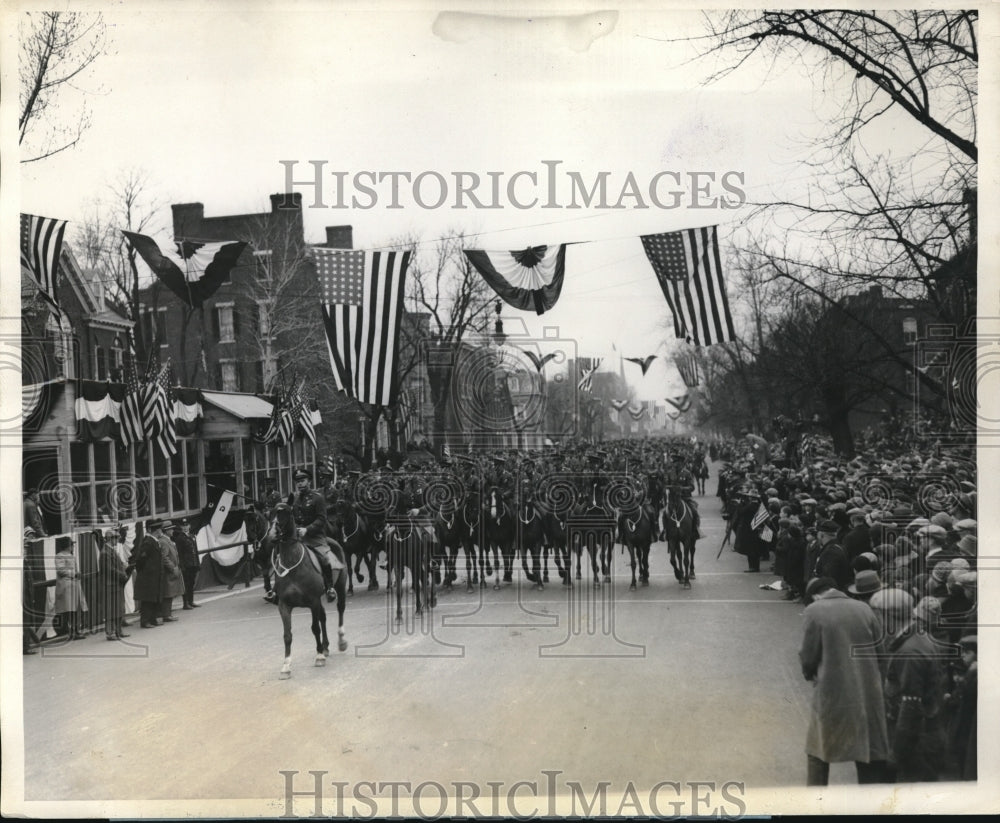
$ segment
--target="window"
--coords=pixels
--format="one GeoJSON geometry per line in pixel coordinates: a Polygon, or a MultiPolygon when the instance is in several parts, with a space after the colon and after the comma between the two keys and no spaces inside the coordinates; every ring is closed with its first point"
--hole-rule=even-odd
{"type": "Polygon", "coordinates": [[[124,347],[120,337],[116,336],[113,341],[111,349],[111,370],[110,379],[114,381],[121,381],[123,378],[124,352],[124,347]]]}
{"type": "Polygon", "coordinates": [[[258,277],[268,281],[271,281],[271,272],[272,250],[258,250],[253,252],[254,257],[257,258],[257,269],[258,277]]]}
{"type": "Polygon", "coordinates": [[[107,353],[106,349],[101,346],[96,346],[94,352],[94,366],[93,371],[94,379],[101,381],[109,379],[109,367],[107,353]]]}
{"type": "Polygon", "coordinates": [[[154,309],[150,307],[140,307],[141,330],[145,340],[151,344],[157,343],[162,348],[168,347],[168,312],[166,306],[154,309]]]}
{"type": "Polygon", "coordinates": [[[235,341],[234,308],[232,303],[220,303],[215,306],[215,322],[217,339],[221,343],[231,343],[235,341]]]}
{"type": "Polygon", "coordinates": [[[916,318],[908,317],[903,319],[903,340],[906,345],[914,345],[917,338],[918,328],[916,318]]]}
{"type": "Polygon", "coordinates": [[[219,373],[221,390],[233,392],[239,391],[239,385],[238,374],[235,360],[219,360],[219,373]]]}

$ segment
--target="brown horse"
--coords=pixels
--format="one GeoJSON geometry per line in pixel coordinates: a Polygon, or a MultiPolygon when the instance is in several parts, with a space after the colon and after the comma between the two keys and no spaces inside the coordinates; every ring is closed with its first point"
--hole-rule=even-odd
{"type": "MultiPolygon", "coordinates": [[[[329,649],[324,602],[325,587],[322,574],[309,549],[299,540],[292,510],[286,503],[280,503],[275,509],[275,523],[267,539],[268,547],[273,546],[272,562],[279,609],[284,631],[285,660],[279,676],[283,680],[291,676],[290,656],[292,639],[291,614],[295,607],[309,608],[312,615],[311,628],[317,642],[315,666],[324,666],[329,649]]],[[[343,625],[346,596],[346,565],[341,547],[330,539],[342,567],[334,570],[334,585],[337,595],[339,649],[342,653],[347,647],[343,625]]]]}

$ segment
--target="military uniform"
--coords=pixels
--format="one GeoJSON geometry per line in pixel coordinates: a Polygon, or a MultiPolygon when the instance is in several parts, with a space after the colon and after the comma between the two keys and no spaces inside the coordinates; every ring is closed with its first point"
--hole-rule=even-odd
{"type": "Polygon", "coordinates": [[[682,498],[691,508],[695,533],[695,539],[701,538],[700,527],[700,515],[697,503],[692,497],[695,485],[692,473],[679,460],[672,464],[667,466],[664,476],[664,481],[667,486],[676,486],[682,498]]]}

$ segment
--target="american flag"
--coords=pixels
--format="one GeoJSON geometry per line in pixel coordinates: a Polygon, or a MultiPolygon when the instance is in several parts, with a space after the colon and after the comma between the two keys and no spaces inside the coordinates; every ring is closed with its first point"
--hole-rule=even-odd
{"type": "Polygon", "coordinates": [[[55,285],[56,271],[58,266],[66,221],[21,213],[20,218],[20,245],[22,265],[29,270],[45,299],[50,305],[53,312],[58,316],[60,312],[55,285]]]}
{"type": "Polygon", "coordinates": [[[699,346],[734,340],[735,334],[722,274],[716,226],[640,237],[646,253],[674,317],[675,337],[690,341],[699,346]]]}
{"type": "Polygon", "coordinates": [[[583,391],[591,391],[592,387],[592,380],[601,363],[601,358],[591,358],[579,358],[578,362],[581,376],[578,385],[578,390],[583,391]]]}
{"type": "Polygon", "coordinates": [[[155,379],[146,388],[143,410],[143,428],[150,439],[155,438],[165,458],[176,453],[176,429],[172,411],[169,383],[170,362],[168,361],[159,371],[155,379]]]}
{"type": "Polygon", "coordinates": [[[770,513],[762,501],[757,511],[751,521],[751,526],[752,530],[756,530],[760,529],[759,535],[762,540],[769,542],[773,536],[773,532],[768,523],[770,513]]]}
{"type": "Polygon", "coordinates": [[[698,386],[699,380],[697,362],[692,352],[684,352],[676,357],[676,364],[684,385],[689,388],[694,388],[698,386]]]}
{"type": "Polygon", "coordinates": [[[125,367],[125,384],[126,390],[120,409],[120,434],[122,442],[126,445],[138,442],[144,439],[143,409],[145,404],[146,390],[146,384],[139,381],[134,348],[127,355],[125,367]]]}
{"type": "Polygon", "coordinates": [[[341,250],[314,248],[313,253],[319,280],[323,315],[333,375],[337,388],[361,402],[385,406],[395,403],[397,391],[395,370],[399,344],[406,272],[410,259],[410,252],[341,250]]]}
{"type": "Polygon", "coordinates": [[[295,412],[293,412],[293,418],[298,420],[304,435],[310,442],[314,451],[317,447],[316,433],[312,418],[312,413],[310,407],[311,403],[300,394],[296,398],[295,412]]]}
{"type": "Polygon", "coordinates": [[[292,437],[294,432],[295,420],[293,416],[293,403],[287,393],[283,392],[273,400],[272,415],[267,429],[258,441],[264,443],[276,443],[280,445],[286,444],[292,437]]]}

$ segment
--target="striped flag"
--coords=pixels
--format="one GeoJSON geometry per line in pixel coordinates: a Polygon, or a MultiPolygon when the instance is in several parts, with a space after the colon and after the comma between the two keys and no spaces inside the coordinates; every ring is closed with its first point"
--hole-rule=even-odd
{"type": "Polygon", "coordinates": [[[275,443],[279,445],[285,445],[291,438],[294,431],[293,405],[287,394],[282,392],[273,399],[272,413],[267,430],[257,439],[263,443],[275,443]]]}
{"type": "Polygon", "coordinates": [[[170,361],[159,370],[156,377],[147,388],[143,410],[143,427],[148,438],[155,438],[165,458],[176,453],[176,430],[172,412],[172,403],[169,396],[169,379],[170,361]]]}
{"type": "Polygon", "coordinates": [[[640,405],[640,406],[634,408],[630,406],[627,410],[631,418],[636,421],[642,418],[646,411],[645,407],[640,405]]]}
{"type": "Polygon", "coordinates": [[[716,226],[641,237],[647,257],[657,277],[674,319],[675,337],[703,346],[734,339],[735,334],[722,274],[716,226]]]}
{"type": "Polygon", "coordinates": [[[43,297],[50,305],[54,313],[58,315],[60,311],[55,287],[56,273],[58,267],[66,221],[20,213],[20,239],[21,263],[31,274],[39,288],[43,297]]]}
{"type": "Polygon", "coordinates": [[[297,412],[294,416],[298,421],[302,429],[304,435],[310,442],[314,451],[316,450],[317,446],[316,434],[309,402],[306,401],[300,393],[297,398],[297,412]]]}
{"type": "Polygon", "coordinates": [[[119,410],[120,418],[120,436],[123,443],[127,446],[145,439],[145,432],[143,412],[147,390],[146,382],[140,384],[134,350],[126,357],[125,372],[125,379],[126,393],[119,410]]]}
{"type": "Polygon", "coordinates": [[[675,362],[685,386],[689,388],[693,388],[698,387],[699,381],[697,361],[691,352],[685,352],[677,357],[675,362]]]}
{"type": "Polygon", "coordinates": [[[322,309],[333,375],[337,388],[361,402],[385,406],[395,403],[397,391],[395,370],[398,354],[406,272],[411,256],[410,252],[341,250],[314,248],[313,253],[320,285],[322,309]]]}
{"type": "Polygon", "coordinates": [[[579,358],[578,362],[581,376],[578,385],[578,390],[583,391],[591,391],[592,387],[592,379],[601,364],[601,358],[579,358]]]}

